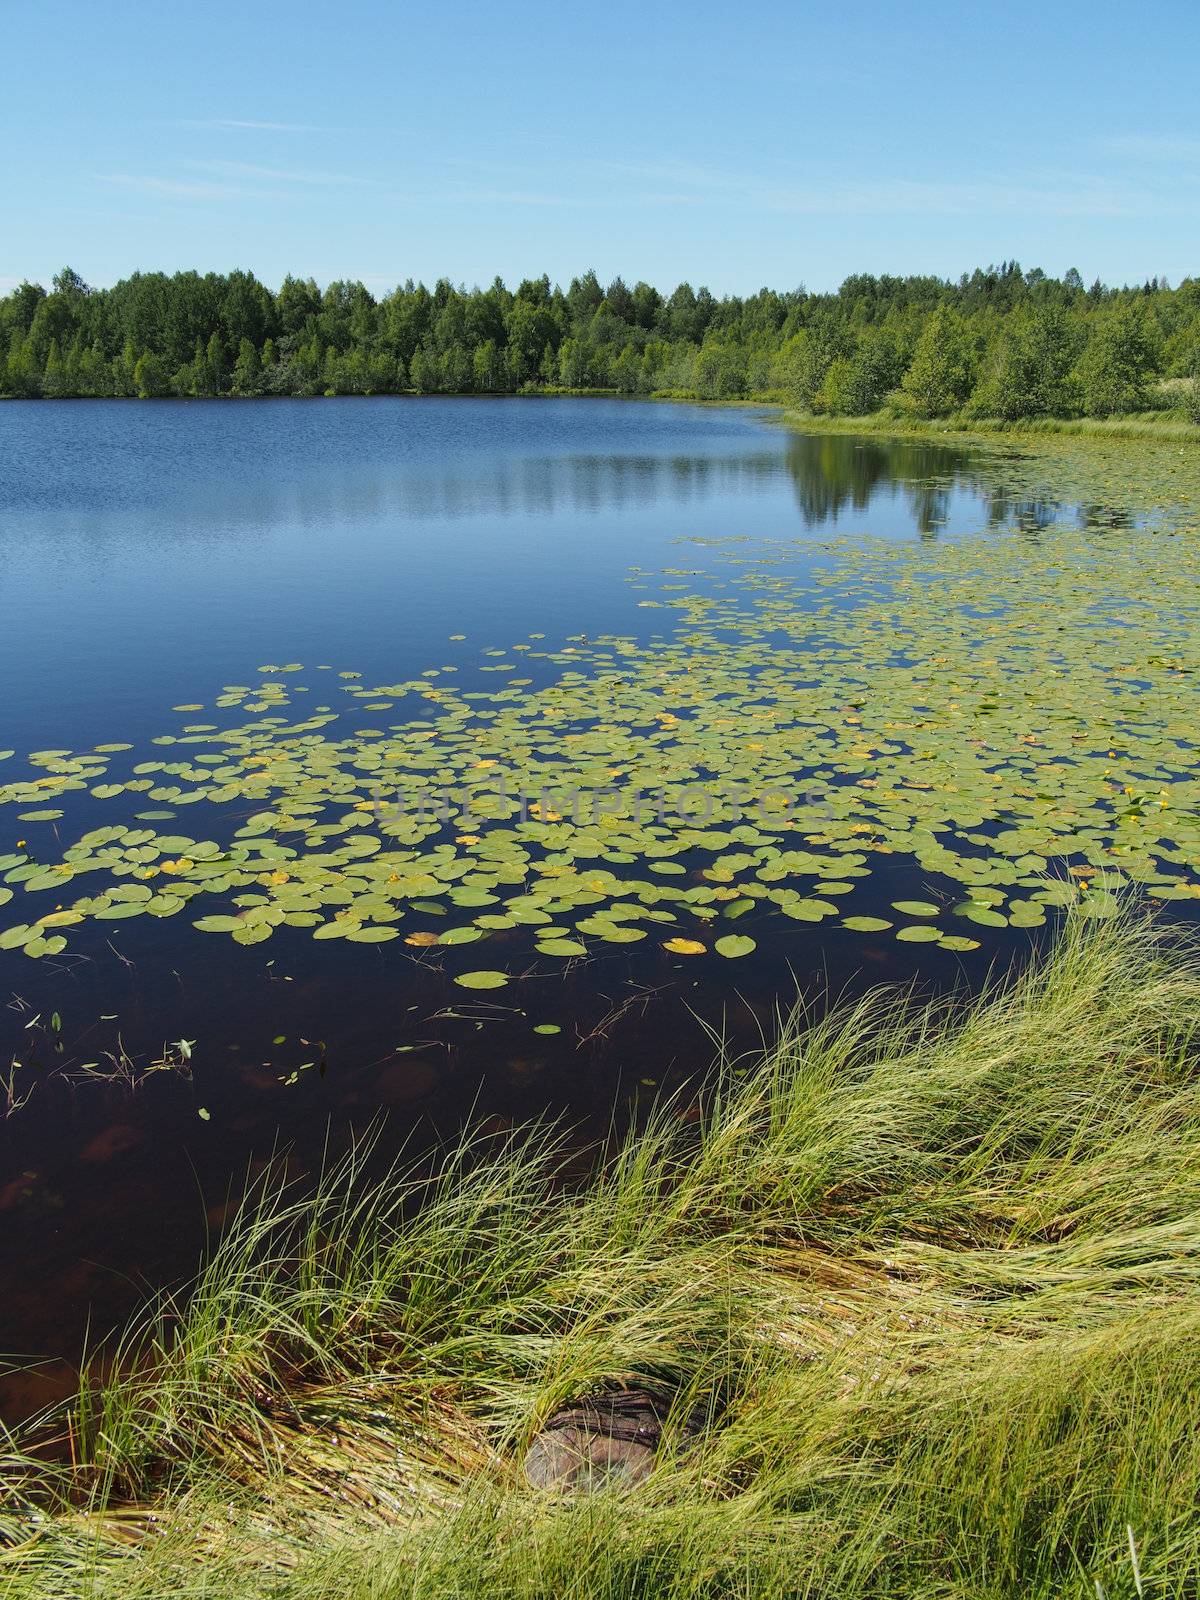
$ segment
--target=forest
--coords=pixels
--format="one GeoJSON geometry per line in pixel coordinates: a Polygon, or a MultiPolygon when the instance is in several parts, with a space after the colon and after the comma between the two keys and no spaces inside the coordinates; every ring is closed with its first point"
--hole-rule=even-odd
{"type": "Polygon", "coordinates": [[[885,408],[897,415],[1002,419],[1101,417],[1167,410],[1200,423],[1200,277],[1112,289],[1070,270],[1061,280],[1009,261],[950,281],[935,277],[851,276],[835,292],[773,291],[722,299],[684,282],[665,295],[645,282],[603,284],[588,270],[564,291],[544,276],[510,289],[498,278],[487,289],[407,282],[378,299],[360,282],[286,278],[275,292],[250,273],[136,273],[106,289],[92,288],[69,267],[54,277],[51,289],[25,281],[0,301],[0,395],[10,398],[288,396],[401,393],[500,394],[597,390],[625,395],[730,400],[761,397],[832,417],[865,415],[885,408]]]}

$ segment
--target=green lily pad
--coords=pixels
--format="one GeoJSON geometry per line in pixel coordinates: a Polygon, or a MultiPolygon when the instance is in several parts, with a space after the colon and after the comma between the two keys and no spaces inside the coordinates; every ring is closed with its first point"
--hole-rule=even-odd
{"type": "Polygon", "coordinates": [[[567,938],[553,938],[539,941],[536,948],[543,954],[562,957],[584,956],[587,952],[586,946],[580,941],[567,938]]]}

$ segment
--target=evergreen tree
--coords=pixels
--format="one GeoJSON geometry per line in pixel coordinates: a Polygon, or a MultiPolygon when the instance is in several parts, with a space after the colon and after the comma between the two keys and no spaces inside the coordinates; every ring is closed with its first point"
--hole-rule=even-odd
{"type": "Polygon", "coordinates": [[[614,278],[604,290],[593,271],[574,279],[565,293],[543,274],[510,290],[498,279],[482,290],[405,282],[378,303],[362,283],[342,279],[325,287],[290,275],[274,293],[249,273],[137,273],[108,289],[92,289],[70,268],[56,275],[51,292],[25,282],[0,299],[0,394],[23,397],[172,392],[180,395],[378,393],[410,386],[419,392],[614,387],[626,395],[658,391],[715,398],[765,393],[796,406],[853,415],[879,408],[893,394],[916,415],[943,416],[962,410],[1005,418],[1114,414],[1150,404],[1156,378],[1186,379],[1200,336],[1200,280],[1186,280],[1173,290],[1157,277],[1130,289],[1089,288],[1073,270],[1060,281],[1008,261],[950,281],[854,274],[834,293],[763,290],[725,299],[682,282],[665,298],[649,284],[614,278]]]}
{"type": "Polygon", "coordinates": [[[231,385],[233,393],[242,396],[252,396],[262,393],[262,360],[256,347],[249,337],[243,337],[240,341],[238,355],[234,365],[231,385]]]}
{"type": "Polygon", "coordinates": [[[70,393],[64,377],[64,365],[61,359],[57,339],[52,338],[50,344],[46,362],[41,382],[41,394],[47,398],[60,398],[70,393]]]}

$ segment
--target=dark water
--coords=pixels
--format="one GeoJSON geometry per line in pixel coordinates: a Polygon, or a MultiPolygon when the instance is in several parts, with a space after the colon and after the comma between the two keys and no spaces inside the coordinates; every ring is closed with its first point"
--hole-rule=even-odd
{"type": "MultiPolygon", "coordinates": [[[[481,652],[541,632],[552,642],[579,633],[649,633],[627,570],[677,562],[679,537],[817,538],[862,532],[904,539],[966,534],[1004,520],[1045,520],[1052,508],[1010,505],[982,488],[966,455],[940,445],[790,436],[752,412],[579,400],[341,400],[335,402],[15,403],[0,407],[0,746],[26,751],[148,739],[170,726],[169,706],[207,699],[270,660],[328,664],[390,682],[445,660],[449,634],[464,633],[481,652]]],[[[561,1111],[585,1130],[603,1128],[617,1102],[694,1075],[712,1053],[696,1014],[750,1045],[780,999],[916,973],[942,983],[956,976],[951,959],[815,927],[738,964],[736,993],[719,960],[684,963],[628,947],[524,986],[521,1011],[463,1001],[415,952],[315,942],[300,930],[282,929],[266,951],[196,934],[183,918],[80,929],[80,959],[54,964],[0,951],[0,1066],[18,1059],[30,1099],[0,1122],[0,1351],[60,1358],[0,1390],[0,1405],[16,1414],[61,1388],[89,1316],[94,1332],[124,1318],[146,1288],[186,1274],[250,1160],[286,1144],[300,1172],[386,1110],[390,1144],[412,1132],[561,1111]],[[72,1062],[150,1063],[178,1039],[195,1040],[189,1072],[154,1072],[138,1085],[70,1081],[72,1062]],[[563,1029],[531,1043],[530,1015],[563,1029]]],[[[884,896],[906,885],[900,864],[884,896]]]]}

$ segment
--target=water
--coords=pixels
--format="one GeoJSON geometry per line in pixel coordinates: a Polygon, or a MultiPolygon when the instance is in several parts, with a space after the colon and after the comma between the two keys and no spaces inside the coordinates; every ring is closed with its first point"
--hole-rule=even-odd
{"type": "Polygon", "coordinates": [[[971,480],[964,453],[935,444],[899,445],[845,438],[791,439],[753,412],[590,400],[345,399],[329,405],[302,401],[10,403],[0,409],[0,576],[7,624],[0,635],[4,742],[22,749],[158,732],[165,708],[246,678],[262,661],[319,660],[391,679],[441,661],[449,634],[464,631],[483,646],[542,631],[551,636],[639,625],[625,578],[628,565],[667,560],[679,535],[784,537],[830,530],[905,537],[949,519],[961,531],[985,524],[997,511],[971,480]]]}
{"type": "MultiPolygon", "coordinates": [[[[963,452],[940,445],[790,436],[755,412],[599,400],[386,400],[12,404],[0,407],[1,746],[27,751],[149,739],[173,724],[169,708],[251,681],[260,663],[300,661],[392,682],[448,660],[450,635],[468,635],[461,682],[488,688],[485,650],[539,633],[553,641],[620,630],[644,638],[667,624],[640,607],[627,570],[680,562],[679,538],[821,539],[864,532],[901,539],[967,534],[1005,520],[1045,520],[1049,508],[1010,506],[982,487],[963,452]]],[[[319,943],[288,929],[263,951],[200,935],[181,917],[80,929],[79,959],[55,964],[0,951],[0,1063],[20,1059],[33,1095],[0,1125],[0,1349],[54,1358],[35,1375],[10,1380],[0,1400],[14,1414],[62,1387],[88,1317],[100,1330],[123,1318],[145,1289],[185,1274],[251,1160],[282,1142],[300,1173],[315,1167],[328,1134],[335,1146],[388,1111],[390,1144],[417,1128],[451,1132],[467,1120],[508,1122],[553,1109],[585,1129],[603,1127],[617,1101],[693,1075],[712,1052],[694,1011],[749,1043],[781,994],[879,976],[940,975],[930,956],[824,931],[739,963],[736,997],[724,972],[686,970],[641,947],[529,982],[519,1015],[511,1005],[456,1010],[444,979],[410,951],[319,943]],[[121,1080],[127,1062],[180,1061],[179,1040],[196,1041],[188,1070],[154,1072],[136,1090],[121,1080]],[[115,1081],[64,1081],[62,1068],[89,1060],[115,1081]],[[561,1035],[530,1040],[531,1016],[560,1024],[561,1035]]]]}

